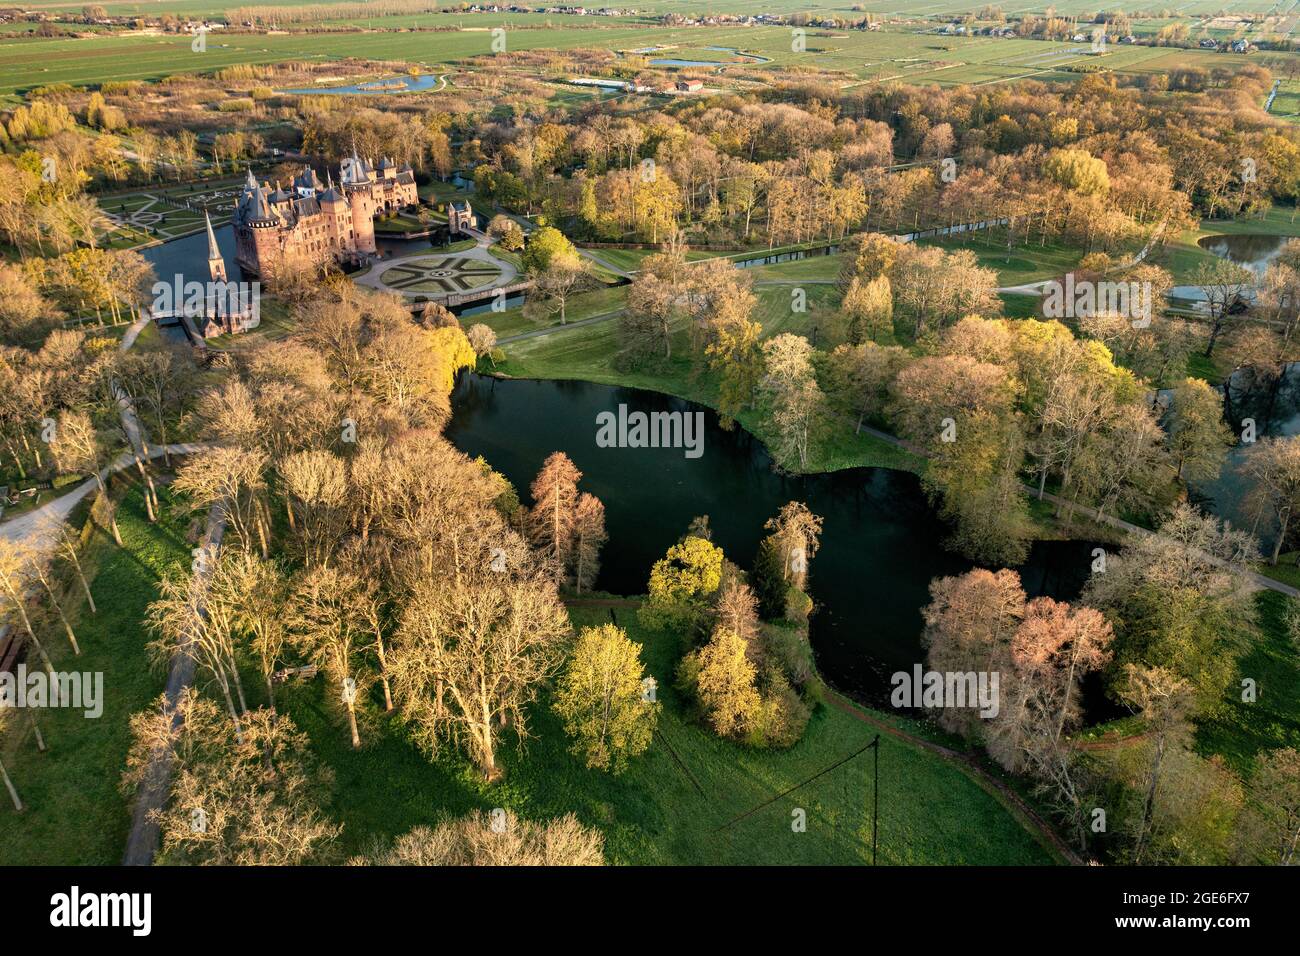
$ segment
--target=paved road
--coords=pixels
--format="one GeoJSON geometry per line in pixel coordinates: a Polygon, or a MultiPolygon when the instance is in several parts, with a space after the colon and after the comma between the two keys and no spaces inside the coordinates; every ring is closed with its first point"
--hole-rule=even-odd
{"type": "MultiPolygon", "coordinates": [[[[44,540],[56,525],[55,520],[64,521],[79,502],[98,487],[95,477],[90,477],[67,493],[30,512],[0,523],[0,538],[8,540],[25,540],[33,544],[44,545],[44,540]]],[[[151,447],[147,455],[141,454],[142,458],[156,459],[164,456],[164,452],[176,455],[190,454],[208,447],[205,443],[173,443],[164,448],[160,446],[151,447]]],[[[101,471],[101,478],[106,482],[110,474],[135,466],[134,454],[124,452],[111,464],[101,471]]]]}
{"type": "Polygon", "coordinates": [[[548,326],[509,336],[498,340],[497,344],[502,345],[548,335],[560,331],[588,326],[605,322],[621,314],[623,310],[615,310],[560,325],[548,326]]]}

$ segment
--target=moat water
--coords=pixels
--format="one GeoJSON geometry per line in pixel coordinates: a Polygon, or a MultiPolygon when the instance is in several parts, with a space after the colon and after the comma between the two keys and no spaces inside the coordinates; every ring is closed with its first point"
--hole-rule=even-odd
{"type": "MultiPolygon", "coordinates": [[[[685,531],[694,516],[708,515],[714,541],[739,566],[750,569],[766,523],[787,500],[801,500],[825,520],[820,549],[810,564],[810,592],[816,604],[810,635],[820,672],[833,685],[865,703],[887,707],[890,675],[925,659],[919,640],[930,580],[970,570],[972,563],[940,546],[948,531],[932,510],[915,474],[882,468],[857,468],[826,475],[793,477],[777,474],[763,444],[740,428],[725,432],[711,409],[653,392],[579,382],[510,380],[466,374],[457,385],[447,438],[469,455],[480,456],[512,482],[527,503],[528,488],[547,455],[563,450],[584,474],[580,487],[605,503],[608,535],[597,588],[619,594],[645,594],[650,568],[685,531]],[[595,442],[597,413],[617,410],[624,403],[630,410],[700,412],[705,418],[703,453],[692,460],[680,449],[599,448],[595,442]]],[[[1091,542],[1039,542],[1020,571],[1027,593],[1069,600],[1078,596],[1091,567],[1091,542]]],[[[1095,716],[1107,711],[1094,687],[1095,716]]]]}

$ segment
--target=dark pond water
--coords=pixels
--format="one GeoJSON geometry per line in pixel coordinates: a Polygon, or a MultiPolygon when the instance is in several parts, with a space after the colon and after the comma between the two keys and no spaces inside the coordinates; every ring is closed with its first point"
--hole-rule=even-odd
{"type": "MultiPolygon", "coordinates": [[[[526,502],[529,487],[547,454],[562,449],[585,475],[580,486],[605,504],[609,537],[598,588],[621,594],[644,594],[651,565],[684,533],[693,516],[708,514],[715,542],[741,567],[750,568],[766,522],[790,499],[800,499],[825,520],[821,548],[810,566],[810,590],[817,604],[810,634],[821,673],[830,683],[869,704],[887,704],[890,674],[924,659],[918,641],[931,578],[969,571],[972,563],[939,547],[946,530],[927,503],[916,475],[887,469],[854,469],[821,476],[787,477],[776,474],[762,444],[742,430],[723,432],[711,410],[657,393],[576,382],[501,380],[468,374],[458,383],[448,438],[466,453],[484,458],[515,485],[526,502]],[[596,414],[622,405],[631,411],[702,411],[706,425],[702,456],[688,460],[681,449],[602,449],[595,444],[596,414]]],[[[1069,599],[1077,597],[1090,566],[1092,545],[1085,542],[1038,543],[1021,572],[1027,592],[1069,599]]]]}
{"type": "MultiPolygon", "coordinates": [[[[1300,365],[1290,364],[1280,378],[1255,373],[1250,370],[1240,370],[1233,375],[1225,406],[1225,419],[1235,434],[1240,435],[1243,419],[1255,419],[1257,438],[1300,435],[1300,365]]],[[[1247,460],[1258,446],[1239,443],[1231,449],[1220,476],[1213,481],[1196,484],[1192,489],[1194,498],[1208,510],[1232,522],[1234,526],[1254,532],[1265,550],[1271,551],[1277,532],[1277,524],[1270,520],[1256,521],[1247,508],[1246,497],[1251,485],[1244,471],[1247,460]]]]}
{"type": "Polygon", "coordinates": [[[837,255],[841,248],[838,244],[828,245],[828,246],[797,250],[757,257],[734,260],[734,264],[740,268],[746,268],[763,266],[827,255],[837,255]]]}
{"type": "Polygon", "coordinates": [[[339,87],[314,87],[279,90],[280,94],[318,95],[380,95],[426,91],[438,86],[439,76],[427,74],[416,77],[400,76],[339,87]]]}
{"type": "Polygon", "coordinates": [[[1197,245],[1221,258],[1226,258],[1253,271],[1258,278],[1262,278],[1267,266],[1279,253],[1290,237],[1260,234],[1212,235],[1202,238],[1197,245]]]}

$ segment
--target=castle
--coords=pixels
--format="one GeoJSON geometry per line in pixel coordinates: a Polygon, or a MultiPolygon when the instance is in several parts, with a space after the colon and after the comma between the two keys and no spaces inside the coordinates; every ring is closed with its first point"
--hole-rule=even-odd
{"type": "Polygon", "coordinates": [[[377,215],[419,203],[413,171],[407,166],[399,167],[389,159],[382,160],[377,168],[354,153],[341,162],[338,187],[330,174],[324,185],[309,165],[293,180],[289,190],[258,183],[250,170],[233,217],[236,241],[236,260],[243,271],[261,276],[274,271],[276,262],[286,257],[304,257],[317,262],[359,259],[376,252],[373,218],[377,215]]]}

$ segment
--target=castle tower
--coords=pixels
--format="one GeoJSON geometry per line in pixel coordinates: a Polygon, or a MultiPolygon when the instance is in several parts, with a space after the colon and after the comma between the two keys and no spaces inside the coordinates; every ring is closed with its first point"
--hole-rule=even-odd
{"type": "Polygon", "coordinates": [[[205,219],[208,242],[208,264],[210,279],[215,282],[227,282],[227,276],[226,267],[216,239],[209,215],[205,209],[205,219]]]}

